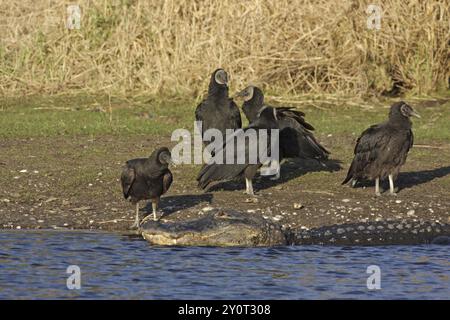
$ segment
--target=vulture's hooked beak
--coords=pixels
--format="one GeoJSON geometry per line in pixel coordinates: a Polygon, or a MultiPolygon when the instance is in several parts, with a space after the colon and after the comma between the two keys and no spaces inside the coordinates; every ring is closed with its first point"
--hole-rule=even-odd
{"type": "Polygon", "coordinates": [[[241,98],[245,97],[246,94],[246,90],[243,90],[237,93],[233,96],[233,99],[241,98]]]}
{"type": "Polygon", "coordinates": [[[171,158],[170,157],[169,164],[170,165],[174,167],[177,167],[177,163],[171,158]]]}
{"type": "Polygon", "coordinates": [[[420,113],[419,115],[416,111],[412,110],[411,112],[411,116],[413,116],[417,118],[421,118],[420,113]]]}

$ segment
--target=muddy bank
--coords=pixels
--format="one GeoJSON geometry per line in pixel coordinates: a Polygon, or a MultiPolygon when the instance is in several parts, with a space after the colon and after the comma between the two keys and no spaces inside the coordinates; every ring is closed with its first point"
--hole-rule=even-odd
{"type": "MultiPolygon", "coordinates": [[[[422,221],[433,223],[450,223],[450,146],[441,144],[413,148],[398,180],[399,193],[395,198],[386,194],[380,197],[375,197],[372,183],[354,189],[339,185],[346,173],[354,136],[336,135],[319,135],[320,140],[333,151],[332,158],[339,160],[343,169],[338,169],[335,162],[327,169],[308,162],[289,162],[282,167],[282,180],[272,181],[264,177],[256,178],[254,185],[258,195],[255,199],[243,194],[244,182],[231,182],[218,185],[206,195],[197,189],[195,179],[199,166],[190,165],[173,168],[174,182],[167,195],[163,197],[160,204],[163,221],[178,221],[200,217],[213,208],[232,209],[275,222],[283,227],[301,231],[326,226],[354,223],[378,222],[393,220],[413,224],[422,221]]],[[[123,162],[130,158],[145,155],[157,146],[173,145],[167,138],[163,139],[139,135],[123,138],[115,136],[89,137],[65,137],[3,140],[0,144],[0,171],[0,227],[6,229],[85,229],[119,231],[127,230],[133,220],[133,207],[123,199],[118,179],[123,162]]],[[[142,202],[142,214],[151,209],[142,202]]]]}

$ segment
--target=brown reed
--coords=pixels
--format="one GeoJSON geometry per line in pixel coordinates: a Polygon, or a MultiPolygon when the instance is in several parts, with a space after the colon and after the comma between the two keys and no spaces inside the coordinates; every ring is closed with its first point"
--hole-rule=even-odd
{"type": "Polygon", "coordinates": [[[204,93],[211,71],[220,66],[231,72],[232,90],[240,89],[248,83],[259,84],[269,91],[280,95],[323,94],[377,95],[392,88],[394,84],[406,92],[417,95],[428,94],[447,87],[450,71],[450,18],[448,1],[396,0],[378,1],[383,11],[380,30],[367,29],[367,5],[373,1],[279,0],[216,1],[212,0],[76,0],[72,2],[60,0],[11,0],[0,2],[0,91],[3,96],[41,93],[50,94],[81,91],[122,95],[141,94],[197,97],[204,93]],[[78,4],[82,12],[80,30],[69,30],[66,26],[68,4],[78,4]]]}

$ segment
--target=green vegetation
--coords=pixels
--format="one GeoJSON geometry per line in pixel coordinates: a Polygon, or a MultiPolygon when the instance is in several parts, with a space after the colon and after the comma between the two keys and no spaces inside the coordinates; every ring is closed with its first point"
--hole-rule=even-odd
{"type": "Polygon", "coordinates": [[[181,101],[159,101],[134,99],[133,101],[122,99],[108,99],[108,97],[80,96],[57,96],[55,97],[31,97],[4,99],[0,101],[0,137],[29,137],[66,135],[71,136],[75,135],[136,134],[155,134],[168,135],[175,128],[182,127],[191,128],[193,124],[192,114],[195,107],[194,104],[181,101]]]}
{"type": "MultiPolygon", "coordinates": [[[[193,129],[194,111],[197,104],[195,100],[190,101],[180,100],[158,100],[146,97],[140,97],[132,99],[114,98],[94,96],[79,95],[75,96],[35,96],[20,98],[4,98],[0,100],[0,138],[15,138],[90,135],[94,136],[105,135],[124,135],[145,134],[169,138],[172,131],[177,128],[193,129]]],[[[325,105],[319,108],[306,104],[297,107],[306,113],[306,119],[316,127],[318,137],[330,134],[339,136],[358,135],[370,125],[384,120],[388,112],[388,107],[392,101],[371,105],[366,104],[362,107],[351,105],[341,104],[337,106],[325,105]]],[[[412,103],[422,116],[422,119],[414,119],[414,130],[416,138],[416,143],[450,143],[450,128],[448,124],[450,119],[450,101],[430,106],[417,100],[412,103]]]]}

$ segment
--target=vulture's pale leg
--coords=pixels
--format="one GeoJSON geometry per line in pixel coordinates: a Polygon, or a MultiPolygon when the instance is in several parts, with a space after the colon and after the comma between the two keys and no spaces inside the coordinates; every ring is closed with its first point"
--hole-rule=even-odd
{"type": "Polygon", "coordinates": [[[245,178],[246,184],[246,193],[249,195],[254,195],[252,181],[251,179],[245,178]]]}
{"type": "Polygon", "coordinates": [[[390,194],[392,195],[396,195],[394,187],[394,184],[393,175],[390,174],[388,177],[389,178],[390,194]]]}
{"type": "Polygon", "coordinates": [[[375,181],[375,192],[377,196],[380,196],[381,195],[380,191],[379,182],[379,178],[376,178],[375,181]]]}
{"type": "Polygon", "coordinates": [[[139,204],[140,203],[136,202],[136,210],[135,221],[131,227],[133,229],[139,228],[139,204]]]}
{"type": "Polygon", "coordinates": [[[158,220],[156,216],[159,202],[159,198],[153,198],[151,199],[152,209],[152,214],[148,214],[143,220],[142,218],[141,224],[142,224],[148,220],[149,220],[152,215],[154,221],[158,221],[158,220]]]}
{"type": "Polygon", "coordinates": [[[158,220],[156,216],[157,211],[158,207],[159,199],[157,198],[153,199],[152,200],[152,205],[153,217],[154,221],[157,221],[158,220]]]}
{"type": "Polygon", "coordinates": [[[357,181],[356,179],[352,179],[351,183],[351,187],[354,188],[356,187],[357,181]]]}

